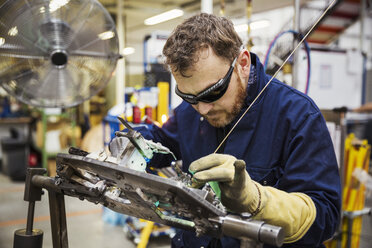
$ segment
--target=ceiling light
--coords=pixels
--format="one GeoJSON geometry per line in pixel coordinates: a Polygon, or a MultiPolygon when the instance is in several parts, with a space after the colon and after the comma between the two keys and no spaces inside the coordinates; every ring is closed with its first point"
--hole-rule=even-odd
{"type": "Polygon", "coordinates": [[[246,24],[242,24],[236,25],[234,27],[236,32],[238,33],[247,32],[248,28],[248,24],[244,23],[246,24]]]}
{"type": "Polygon", "coordinates": [[[5,43],[5,39],[1,37],[0,38],[0,46],[4,45],[5,43]]]}
{"type": "Polygon", "coordinates": [[[158,15],[145,19],[144,24],[147,25],[153,25],[167,21],[184,15],[184,11],[183,11],[179,9],[175,9],[168,11],[158,15]]]}
{"type": "Polygon", "coordinates": [[[15,36],[19,33],[18,32],[17,26],[12,27],[8,32],[8,35],[11,36],[15,36]]]}
{"type": "Polygon", "coordinates": [[[254,30],[268,27],[269,25],[270,27],[271,22],[268,20],[258,20],[260,21],[255,21],[250,24],[251,29],[254,30]]]}
{"type": "Polygon", "coordinates": [[[69,3],[70,0],[51,0],[51,2],[49,4],[49,8],[50,12],[53,12],[64,6],[69,3]]]}
{"type": "MultiPolygon", "coordinates": [[[[250,23],[250,26],[251,30],[255,30],[265,28],[269,26],[270,26],[271,22],[268,20],[257,20],[259,21],[254,21],[250,23]]],[[[248,24],[246,23],[242,24],[236,25],[234,27],[237,33],[247,32],[248,28],[248,24]]]]}
{"type": "Polygon", "coordinates": [[[107,40],[112,38],[115,37],[115,33],[112,31],[108,31],[98,34],[98,37],[102,40],[107,40]]]}
{"type": "Polygon", "coordinates": [[[131,47],[127,47],[123,49],[123,55],[125,56],[135,53],[135,48],[131,47]]]}

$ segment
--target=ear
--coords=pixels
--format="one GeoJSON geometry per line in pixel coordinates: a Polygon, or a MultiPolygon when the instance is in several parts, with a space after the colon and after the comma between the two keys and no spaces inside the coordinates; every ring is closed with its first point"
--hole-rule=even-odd
{"type": "Polygon", "coordinates": [[[251,61],[251,57],[249,52],[247,52],[249,51],[245,49],[241,51],[237,62],[241,67],[241,71],[244,76],[248,77],[250,72],[251,61]]]}

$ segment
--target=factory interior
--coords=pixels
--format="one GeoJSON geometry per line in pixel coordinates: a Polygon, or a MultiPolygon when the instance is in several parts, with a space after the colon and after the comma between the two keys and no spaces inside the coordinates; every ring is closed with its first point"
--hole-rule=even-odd
{"type": "MultiPolygon", "coordinates": [[[[31,0],[0,0],[0,248],[90,248],[241,247],[295,247],[372,248],[372,0],[366,0],[31,0]],[[212,48],[210,55],[186,61],[189,50],[178,56],[182,46],[169,53],[170,42],[178,38],[187,46],[196,41],[180,31],[176,37],[174,29],[202,12],[229,20],[242,44],[225,66],[226,57],[217,53],[208,41],[197,45],[196,49],[212,48]],[[229,154],[235,161],[227,160],[218,168],[189,169],[199,161],[219,153],[229,154]],[[226,163],[233,172],[228,180],[212,177],[200,186],[195,185],[197,175],[215,169],[223,170],[226,163]],[[241,77],[247,90],[241,104],[231,93],[241,77]],[[258,206],[236,211],[233,206],[242,194],[258,206]],[[220,127],[217,113],[226,113],[235,108],[240,108],[220,127]],[[258,81],[267,83],[247,104],[258,81]],[[169,59],[190,63],[184,72],[169,59]],[[224,110],[217,110],[221,105],[229,101],[235,105],[224,110]],[[276,214],[265,215],[274,203],[276,214]],[[235,192],[229,205],[227,197],[232,188],[235,192]],[[193,243],[188,243],[186,233],[193,233],[193,243]],[[297,229],[297,220],[300,226],[295,236],[287,230],[297,229]],[[225,238],[235,240],[235,246],[225,242],[225,238]],[[246,169],[240,170],[238,161],[243,161],[246,169]],[[225,62],[213,67],[208,65],[217,61],[225,62]],[[274,189],[280,197],[268,196],[274,189]],[[304,115],[313,122],[301,122],[304,115]],[[208,56],[216,56],[212,63],[208,56]],[[307,223],[307,212],[312,219],[307,223]],[[292,211],[293,217],[286,217],[292,211]]],[[[198,36],[198,25],[204,25],[200,20],[190,35],[198,36]]],[[[205,37],[218,40],[213,32],[206,31],[205,37]]],[[[212,24],[219,33],[224,31],[212,24]]]]}

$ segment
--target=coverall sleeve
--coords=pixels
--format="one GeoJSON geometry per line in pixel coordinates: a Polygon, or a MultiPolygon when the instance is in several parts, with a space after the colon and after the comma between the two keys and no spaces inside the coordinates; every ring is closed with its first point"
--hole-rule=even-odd
{"type": "Polygon", "coordinates": [[[323,241],[331,238],[338,227],[340,219],[341,197],[341,187],[338,167],[331,138],[322,115],[318,110],[317,112],[308,115],[292,132],[292,137],[289,141],[285,155],[287,159],[284,166],[283,175],[279,181],[278,188],[288,192],[301,192],[307,194],[313,201],[316,207],[316,219],[304,237],[298,241],[289,245],[288,247],[319,247],[323,241]]]}

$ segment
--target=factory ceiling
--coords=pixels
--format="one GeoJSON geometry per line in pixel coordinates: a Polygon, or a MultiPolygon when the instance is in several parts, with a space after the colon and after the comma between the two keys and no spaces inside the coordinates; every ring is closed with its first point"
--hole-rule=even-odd
{"type": "MultiPolygon", "coordinates": [[[[145,34],[148,34],[155,30],[171,30],[185,18],[200,11],[201,5],[201,0],[122,0],[123,8],[123,15],[124,19],[126,36],[128,42],[138,42],[142,41],[145,34]],[[143,23],[145,19],[175,8],[181,9],[186,12],[183,17],[174,19],[167,22],[151,26],[147,26],[143,23]]],[[[257,13],[269,10],[293,5],[294,0],[283,0],[279,1],[275,0],[253,0],[252,3],[253,9],[253,13],[257,13]]],[[[226,9],[225,12],[227,17],[242,18],[246,15],[246,0],[225,0],[226,9]]],[[[118,0],[99,0],[111,14],[115,17],[118,11],[118,0]]],[[[217,13],[220,9],[220,0],[213,0],[214,12],[217,13]]],[[[301,0],[301,4],[310,1],[308,0],[301,0]]]]}

